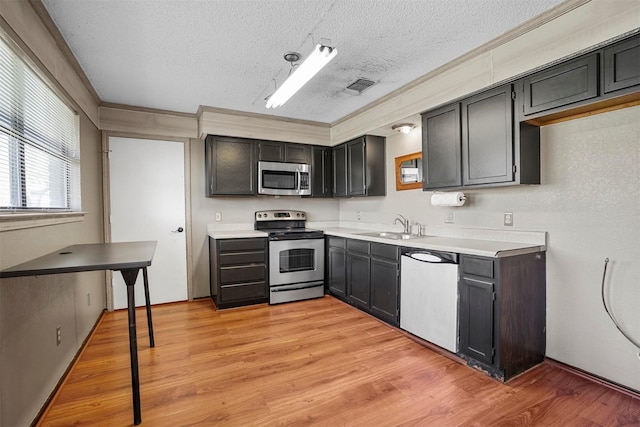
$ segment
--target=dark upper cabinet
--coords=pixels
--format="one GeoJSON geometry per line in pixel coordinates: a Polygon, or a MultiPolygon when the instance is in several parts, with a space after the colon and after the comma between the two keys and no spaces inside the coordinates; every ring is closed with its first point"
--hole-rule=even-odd
{"type": "Polygon", "coordinates": [[[635,86],[640,85],[640,35],[634,37],[605,48],[603,52],[603,57],[604,93],[608,93],[635,86]]]}
{"type": "Polygon", "coordinates": [[[447,189],[471,187],[484,187],[520,184],[540,184],[540,127],[524,122],[519,122],[514,104],[522,105],[517,93],[522,91],[522,79],[518,82],[497,87],[422,114],[423,132],[422,136],[424,177],[423,182],[423,190],[447,189]]]}
{"type": "Polygon", "coordinates": [[[345,143],[333,148],[332,153],[333,195],[335,197],[344,197],[348,195],[347,190],[347,151],[345,143]]]}
{"type": "Polygon", "coordinates": [[[386,194],[385,137],[367,135],[334,147],[333,153],[333,165],[334,197],[371,196],[385,196],[386,194]]]}
{"type": "Polygon", "coordinates": [[[311,171],[312,177],[312,193],[311,197],[331,197],[332,195],[333,184],[332,177],[332,148],[328,147],[313,146],[312,151],[311,171]]]}
{"type": "Polygon", "coordinates": [[[254,141],[236,138],[208,135],[205,140],[205,162],[206,196],[227,195],[256,195],[256,158],[254,141]]]}
{"type": "Polygon", "coordinates": [[[257,141],[258,149],[258,160],[265,161],[284,162],[284,143],[275,141],[257,141]]]}
{"type": "Polygon", "coordinates": [[[426,113],[422,115],[422,141],[423,163],[423,189],[427,190],[461,186],[462,182],[461,167],[461,135],[460,112],[460,103],[457,102],[426,113]]]}
{"type": "Polygon", "coordinates": [[[298,163],[310,164],[311,160],[310,149],[312,148],[308,145],[289,143],[285,143],[285,162],[298,163]]]}
{"type": "Polygon", "coordinates": [[[280,142],[276,141],[258,141],[258,160],[263,161],[285,162],[296,163],[310,163],[310,146],[302,144],[280,142]]]}
{"type": "Polygon", "coordinates": [[[598,54],[594,53],[587,56],[577,58],[546,69],[524,78],[524,116],[590,99],[598,96],[598,54]]]}
{"type": "Polygon", "coordinates": [[[514,181],[514,170],[513,145],[514,147],[512,85],[508,84],[465,99],[461,102],[462,116],[462,161],[463,185],[469,185],[510,182],[514,181]]]}
{"type": "Polygon", "coordinates": [[[360,196],[366,194],[366,184],[365,145],[364,138],[359,138],[359,139],[351,141],[347,143],[347,154],[348,164],[347,169],[348,181],[348,194],[351,196],[360,196]]]}

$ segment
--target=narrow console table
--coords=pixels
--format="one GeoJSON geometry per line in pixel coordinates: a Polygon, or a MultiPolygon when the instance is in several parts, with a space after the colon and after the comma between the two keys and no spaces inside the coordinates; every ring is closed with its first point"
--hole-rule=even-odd
{"type": "Polygon", "coordinates": [[[134,424],[138,426],[141,422],[140,396],[138,366],[134,286],[140,270],[143,270],[144,287],[150,343],[151,348],[155,346],[154,339],[149,295],[147,267],[151,265],[157,242],[153,241],[144,241],[140,242],[126,242],[95,244],[82,244],[69,246],[36,259],[0,271],[0,278],[20,277],[102,270],[120,271],[127,287],[127,298],[129,327],[130,355],[134,417],[134,424]]]}

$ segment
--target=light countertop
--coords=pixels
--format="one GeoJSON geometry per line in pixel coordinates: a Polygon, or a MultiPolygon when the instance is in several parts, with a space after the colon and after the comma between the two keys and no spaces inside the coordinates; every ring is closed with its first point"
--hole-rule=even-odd
{"type": "MultiPolygon", "coordinates": [[[[536,252],[546,250],[546,232],[532,232],[474,229],[448,229],[435,227],[427,230],[427,236],[419,237],[403,240],[390,239],[382,237],[366,236],[361,234],[380,230],[361,228],[339,227],[313,227],[317,229],[322,229],[326,235],[389,244],[406,247],[489,257],[504,257],[536,252]]],[[[248,226],[244,228],[219,230],[208,228],[208,235],[215,239],[249,238],[256,237],[267,237],[267,233],[250,229],[248,226]]]]}
{"type": "Polygon", "coordinates": [[[427,235],[429,236],[417,237],[405,240],[395,240],[382,237],[364,236],[360,234],[367,230],[343,228],[330,228],[323,231],[326,235],[364,240],[381,243],[392,244],[405,247],[457,253],[490,257],[503,257],[535,252],[544,251],[546,246],[532,243],[512,242],[504,241],[427,235]]]}

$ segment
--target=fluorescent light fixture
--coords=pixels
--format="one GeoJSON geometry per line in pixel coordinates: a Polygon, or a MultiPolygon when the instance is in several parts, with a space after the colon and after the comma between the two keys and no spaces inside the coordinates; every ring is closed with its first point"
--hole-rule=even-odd
{"type": "Polygon", "coordinates": [[[313,51],[302,64],[297,67],[294,71],[285,81],[268,99],[266,105],[267,108],[276,108],[282,105],[292,96],[317,73],[337,54],[337,49],[331,47],[318,44],[313,51]]]}
{"type": "Polygon", "coordinates": [[[404,134],[408,134],[409,133],[414,129],[415,125],[410,123],[401,123],[392,126],[392,130],[400,132],[404,134]]]}

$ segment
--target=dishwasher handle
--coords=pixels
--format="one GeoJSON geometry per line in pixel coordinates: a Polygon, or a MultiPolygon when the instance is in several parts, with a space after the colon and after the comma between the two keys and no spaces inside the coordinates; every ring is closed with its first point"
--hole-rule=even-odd
{"type": "Polygon", "coordinates": [[[412,251],[403,251],[402,255],[417,261],[428,263],[437,264],[458,264],[458,254],[454,253],[440,252],[420,250],[414,250],[412,251]]]}

